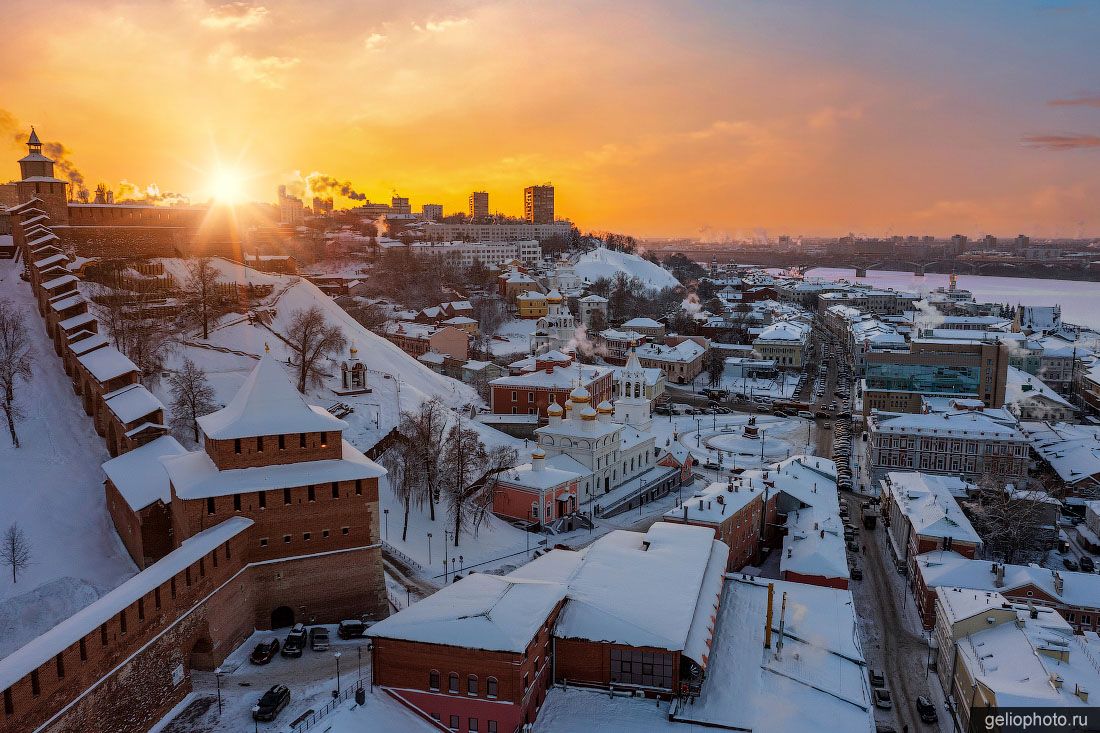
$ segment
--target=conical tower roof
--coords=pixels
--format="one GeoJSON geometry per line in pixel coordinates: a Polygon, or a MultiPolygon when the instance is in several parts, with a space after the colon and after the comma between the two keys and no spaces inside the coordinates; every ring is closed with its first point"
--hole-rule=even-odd
{"type": "Polygon", "coordinates": [[[41,146],[42,144],[33,126],[31,132],[26,144],[29,146],[41,146]]]}
{"type": "Polygon", "coordinates": [[[309,432],[341,431],[347,427],[347,423],[335,417],[322,408],[309,405],[297,390],[284,369],[267,352],[226,407],[197,419],[206,437],[217,440],[309,432]]]}

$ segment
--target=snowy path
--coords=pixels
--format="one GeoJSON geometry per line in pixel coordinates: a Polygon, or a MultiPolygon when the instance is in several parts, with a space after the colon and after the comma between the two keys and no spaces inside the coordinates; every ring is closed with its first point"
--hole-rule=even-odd
{"type": "Polygon", "coordinates": [[[0,532],[14,522],[22,528],[30,542],[32,564],[13,585],[11,576],[0,574],[0,657],[5,656],[132,576],[136,570],[115,531],[106,509],[100,464],[109,458],[102,439],[95,434],[91,419],[85,415],[49,339],[28,285],[18,278],[19,265],[10,260],[0,263],[0,297],[8,299],[24,314],[34,351],[33,381],[16,396],[28,415],[16,425],[23,447],[14,450],[6,435],[0,436],[0,480],[0,532]]]}

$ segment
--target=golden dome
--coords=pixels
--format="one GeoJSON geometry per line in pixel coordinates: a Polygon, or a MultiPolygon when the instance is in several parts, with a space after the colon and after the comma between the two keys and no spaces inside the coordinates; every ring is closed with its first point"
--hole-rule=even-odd
{"type": "Polygon", "coordinates": [[[585,404],[589,402],[591,398],[589,392],[582,386],[577,385],[569,394],[569,400],[576,404],[585,404]]]}
{"type": "Polygon", "coordinates": [[[614,408],[612,404],[606,401],[602,401],[596,408],[599,414],[613,414],[614,408]]]}

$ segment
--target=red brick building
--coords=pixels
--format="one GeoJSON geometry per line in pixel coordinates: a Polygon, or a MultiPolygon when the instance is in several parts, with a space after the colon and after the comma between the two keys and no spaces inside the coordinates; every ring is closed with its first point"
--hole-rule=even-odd
{"type": "Polygon", "coordinates": [[[707,665],[729,549],[707,528],[657,522],[646,534],[616,530],[579,551],[556,549],[503,577],[471,574],[369,629],[374,643],[374,682],[419,714],[459,732],[510,731],[535,719],[549,685],[555,682],[609,689],[665,699],[699,688],[707,665]]]}
{"type": "Polygon", "coordinates": [[[532,453],[530,462],[515,467],[499,475],[493,497],[493,512],[498,515],[528,523],[535,526],[549,524],[576,511],[578,503],[578,484],[581,474],[547,465],[546,454],[541,448],[536,447],[532,453]]]}
{"type": "Polygon", "coordinates": [[[491,411],[496,414],[537,414],[544,420],[547,416],[547,409],[552,402],[564,406],[570,393],[578,383],[590,393],[592,405],[613,400],[613,370],[607,367],[577,364],[570,355],[565,355],[560,352],[549,352],[523,361],[531,364],[521,371],[491,381],[491,411]]]}
{"type": "MultiPolygon", "coordinates": [[[[730,548],[726,569],[731,572],[759,562],[763,546],[761,532],[764,520],[765,492],[750,481],[734,477],[727,483],[715,482],[684,500],[681,506],[670,510],[662,517],[662,521],[695,525],[712,529],[716,538],[730,548]]],[[[768,514],[775,516],[779,493],[773,492],[768,499],[768,514]]]]}

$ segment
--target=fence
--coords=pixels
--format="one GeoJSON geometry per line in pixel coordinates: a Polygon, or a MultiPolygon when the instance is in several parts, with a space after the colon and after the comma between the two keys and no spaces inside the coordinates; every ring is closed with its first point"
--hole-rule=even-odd
{"type": "Polygon", "coordinates": [[[307,712],[290,726],[290,733],[302,733],[309,730],[320,723],[322,719],[342,704],[353,697],[357,689],[362,688],[364,677],[359,677],[354,683],[346,688],[336,697],[319,710],[307,712]]]}

